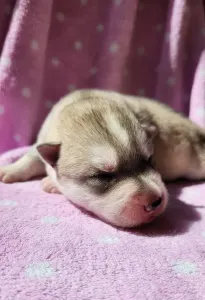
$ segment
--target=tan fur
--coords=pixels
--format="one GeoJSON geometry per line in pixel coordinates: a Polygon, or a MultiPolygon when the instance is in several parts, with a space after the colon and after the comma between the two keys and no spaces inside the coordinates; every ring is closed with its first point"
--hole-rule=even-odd
{"type": "Polygon", "coordinates": [[[136,113],[139,121],[142,122],[147,122],[156,125],[159,131],[159,132],[154,142],[154,158],[156,165],[156,167],[164,179],[171,180],[181,177],[189,179],[205,179],[205,143],[201,142],[200,137],[205,135],[205,131],[192,122],[192,121],[177,113],[170,108],[157,102],[143,98],[138,98],[138,102],[134,97],[129,97],[127,100],[136,113]]]}
{"type": "Polygon", "coordinates": [[[205,179],[205,135],[204,130],[200,128],[191,121],[158,102],[140,97],[134,97],[113,92],[96,90],[79,90],[65,97],[56,104],[46,119],[38,135],[37,142],[27,154],[14,164],[0,168],[0,180],[6,183],[18,181],[24,181],[45,172],[49,175],[43,182],[44,191],[55,193],[61,192],[77,204],[93,212],[103,219],[118,226],[129,227],[148,222],[164,211],[167,203],[167,193],[159,175],[165,180],[171,180],[183,177],[189,179],[205,179]],[[98,180],[98,172],[109,170],[119,175],[103,185],[103,179],[98,180]],[[162,203],[158,210],[146,214],[142,208],[149,206],[160,198],[162,198],[162,203]],[[146,162],[152,154],[155,170],[148,166],[146,162]],[[97,189],[100,194],[96,194],[93,188],[97,189]]]}

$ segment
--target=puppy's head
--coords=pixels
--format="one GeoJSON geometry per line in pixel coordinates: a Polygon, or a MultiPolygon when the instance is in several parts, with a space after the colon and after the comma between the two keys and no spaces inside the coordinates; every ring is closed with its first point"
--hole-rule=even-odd
{"type": "Polygon", "coordinates": [[[102,219],[114,225],[122,227],[131,227],[152,221],[157,216],[163,212],[167,204],[167,192],[159,174],[154,169],[152,165],[152,157],[153,151],[152,140],[155,130],[154,126],[140,125],[132,112],[126,106],[104,99],[93,100],[91,99],[74,103],[63,110],[60,116],[61,145],[46,144],[38,146],[38,150],[43,159],[49,164],[53,171],[54,176],[58,186],[62,193],[79,206],[87,210],[92,212],[102,219]]]}

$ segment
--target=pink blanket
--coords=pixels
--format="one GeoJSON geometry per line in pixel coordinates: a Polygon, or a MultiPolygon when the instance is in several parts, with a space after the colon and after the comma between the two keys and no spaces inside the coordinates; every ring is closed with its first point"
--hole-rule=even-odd
{"type": "MultiPolygon", "coordinates": [[[[200,0],[97,0],[0,0],[0,153],[13,148],[30,144],[34,139],[43,119],[61,96],[77,88],[94,88],[111,89],[135,95],[155,97],[189,116],[204,127],[205,121],[205,30],[204,1],[200,0]]],[[[205,212],[205,183],[184,187],[179,185],[170,187],[172,198],[167,212],[153,224],[141,230],[125,231],[118,230],[80,211],[62,196],[45,194],[41,189],[39,181],[9,185],[0,184],[0,300],[7,300],[166,300],[198,300],[205,299],[205,212]]],[[[2,156],[0,160],[1,164],[10,162],[26,150],[20,149],[2,156]]]]}
{"type": "MultiPolygon", "coordinates": [[[[171,199],[169,207],[164,215],[153,223],[140,230],[124,231],[112,227],[89,215],[84,213],[75,207],[61,195],[50,195],[42,192],[39,180],[30,182],[8,185],[0,184],[0,296],[1,300],[117,300],[152,300],[156,299],[171,300],[199,300],[204,299],[205,285],[205,195],[205,184],[182,187],[182,185],[170,186],[171,199]]],[[[20,149],[3,155],[0,160],[1,164],[11,162],[26,150],[20,149]]]]}
{"type": "Polygon", "coordinates": [[[205,17],[203,0],[68,0],[0,0],[0,138],[0,153],[10,149],[30,144],[34,139],[42,121],[45,117],[54,103],[58,101],[61,96],[77,88],[91,88],[111,89],[131,94],[157,98],[161,101],[169,104],[177,110],[184,113],[204,125],[205,121],[204,107],[205,103],[205,17]]]}

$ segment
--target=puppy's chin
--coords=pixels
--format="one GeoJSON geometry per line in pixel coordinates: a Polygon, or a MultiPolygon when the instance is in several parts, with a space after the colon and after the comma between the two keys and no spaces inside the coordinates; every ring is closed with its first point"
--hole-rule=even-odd
{"type": "Polygon", "coordinates": [[[83,208],[88,211],[91,212],[103,221],[117,227],[126,228],[137,227],[142,225],[148,223],[152,222],[156,217],[163,213],[166,208],[168,201],[168,197],[166,189],[162,183],[160,187],[162,190],[162,202],[160,206],[156,209],[152,211],[146,211],[144,203],[136,203],[130,200],[133,192],[136,188],[132,183],[128,183],[119,189],[114,190],[112,193],[104,195],[96,195],[92,193],[90,189],[78,184],[73,180],[63,177],[58,180],[58,187],[61,191],[68,199],[79,207],[83,208]]]}

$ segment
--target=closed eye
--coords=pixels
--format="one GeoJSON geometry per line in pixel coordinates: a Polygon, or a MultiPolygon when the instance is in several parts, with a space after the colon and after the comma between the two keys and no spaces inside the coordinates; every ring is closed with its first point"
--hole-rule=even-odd
{"type": "Polygon", "coordinates": [[[110,173],[101,173],[97,174],[88,178],[87,178],[86,182],[89,187],[93,188],[96,192],[100,192],[101,193],[106,191],[110,185],[114,182],[115,178],[114,174],[110,173]]]}
{"type": "Polygon", "coordinates": [[[97,179],[101,181],[110,181],[114,179],[115,178],[115,174],[114,173],[102,172],[104,173],[100,173],[92,177],[96,179],[97,179]]]}

